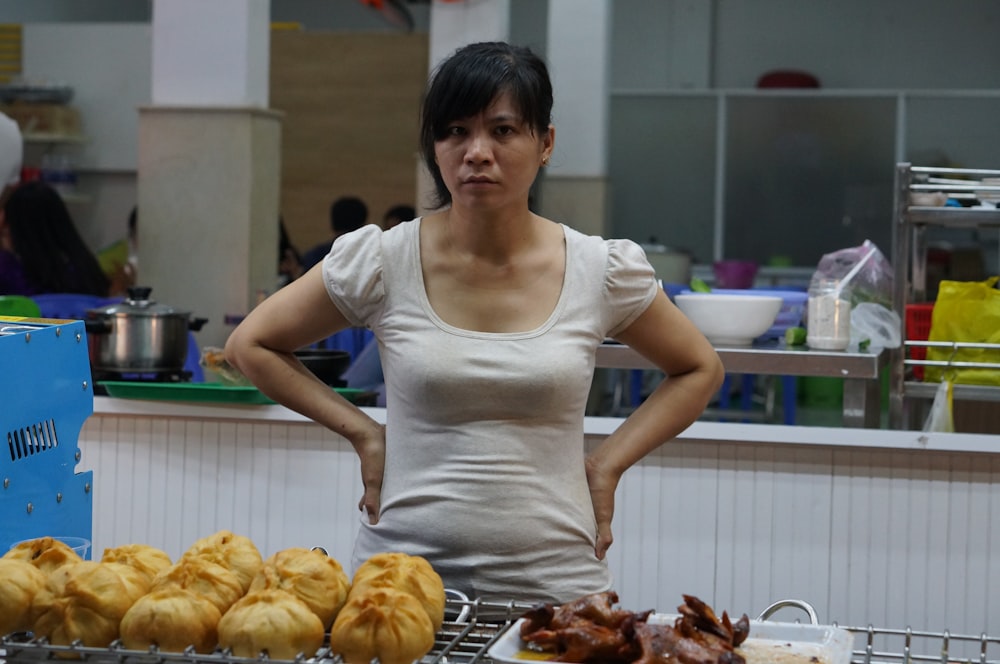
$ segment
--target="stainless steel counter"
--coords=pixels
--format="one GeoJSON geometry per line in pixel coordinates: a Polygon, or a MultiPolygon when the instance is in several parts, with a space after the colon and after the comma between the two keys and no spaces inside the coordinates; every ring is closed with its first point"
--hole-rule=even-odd
{"type": "MultiPolygon", "coordinates": [[[[716,347],[727,373],[803,376],[840,378],[844,380],[843,420],[844,426],[853,427],[880,428],[880,370],[887,364],[887,353],[812,350],[805,347],[789,348],[780,343],[772,346],[732,347],[716,347]]],[[[598,347],[595,366],[603,368],[641,369],[655,369],[655,366],[628,346],[610,342],[598,347]]]]}

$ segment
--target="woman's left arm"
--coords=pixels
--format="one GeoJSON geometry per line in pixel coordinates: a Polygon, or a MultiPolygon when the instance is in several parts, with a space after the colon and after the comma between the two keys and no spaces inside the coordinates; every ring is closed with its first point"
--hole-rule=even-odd
{"type": "Polygon", "coordinates": [[[630,467],[656,448],[675,437],[697,419],[721,385],[724,377],[724,369],[717,353],[701,332],[669,300],[664,292],[660,291],[646,310],[627,328],[616,336],[617,340],[628,345],[665,373],[666,377],[640,406],[610,435],[587,456],[587,475],[597,522],[596,557],[603,559],[612,542],[611,523],[614,510],[614,494],[622,474],[630,467]]]}

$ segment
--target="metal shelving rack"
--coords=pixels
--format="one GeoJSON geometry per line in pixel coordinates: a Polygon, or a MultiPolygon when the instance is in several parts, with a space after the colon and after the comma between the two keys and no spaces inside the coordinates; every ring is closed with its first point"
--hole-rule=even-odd
{"type": "MultiPolygon", "coordinates": [[[[894,195],[893,254],[896,277],[894,282],[893,307],[903,321],[907,303],[925,301],[927,293],[927,229],[932,226],[954,228],[1000,228],[1000,210],[981,207],[961,207],[917,205],[919,195],[940,193],[950,198],[977,198],[983,191],[1000,198],[1000,185],[986,185],[979,182],[985,178],[1000,178],[1000,170],[922,167],[900,162],[896,167],[894,195]]],[[[909,380],[906,368],[913,365],[936,366],[969,366],[986,369],[1000,369],[1000,364],[974,363],[958,363],[908,359],[906,349],[916,346],[943,346],[956,350],[965,346],[1000,350],[999,344],[972,344],[948,342],[922,342],[906,341],[904,346],[890,352],[889,426],[894,429],[913,428],[912,404],[914,399],[930,400],[934,395],[938,384],[909,380]]],[[[954,399],[1000,401],[1000,387],[956,384],[953,391],[954,399]]]]}

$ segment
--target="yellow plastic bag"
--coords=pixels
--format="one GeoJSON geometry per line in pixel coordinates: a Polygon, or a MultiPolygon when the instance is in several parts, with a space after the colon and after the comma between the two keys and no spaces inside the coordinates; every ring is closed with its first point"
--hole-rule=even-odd
{"type": "MultiPolygon", "coordinates": [[[[933,312],[929,340],[959,342],[1000,344],[1000,291],[995,288],[998,276],[982,282],[941,281],[933,312]]],[[[925,370],[925,381],[936,382],[946,379],[954,383],[986,385],[1000,385],[1000,369],[942,367],[928,366],[925,370]]],[[[937,361],[968,362],[1000,364],[1000,349],[931,347],[927,350],[927,359],[937,361]]]]}

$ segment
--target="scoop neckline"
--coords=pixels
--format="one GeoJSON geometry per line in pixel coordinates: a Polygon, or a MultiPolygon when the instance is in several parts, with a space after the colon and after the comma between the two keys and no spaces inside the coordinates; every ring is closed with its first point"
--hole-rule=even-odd
{"type": "Polygon", "coordinates": [[[437,327],[443,331],[456,336],[500,340],[533,338],[544,334],[553,327],[563,311],[568,294],[573,256],[569,248],[570,241],[566,226],[562,222],[558,224],[562,230],[565,256],[565,264],[562,284],[559,296],[552,310],[546,320],[535,329],[513,332],[489,332],[465,329],[452,325],[441,318],[434,309],[429,300],[423,275],[422,260],[420,249],[420,229],[424,218],[420,217],[409,224],[412,228],[410,242],[412,255],[416,266],[418,291],[421,306],[430,321],[437,327]]]}

